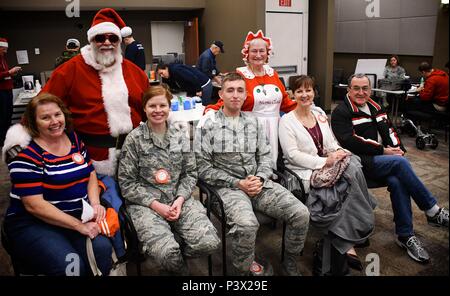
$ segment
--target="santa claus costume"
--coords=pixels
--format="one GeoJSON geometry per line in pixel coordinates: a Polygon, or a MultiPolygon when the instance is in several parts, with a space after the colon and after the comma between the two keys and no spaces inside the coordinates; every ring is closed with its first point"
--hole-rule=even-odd
{"type": "MultiPolygon", "coordinates": [[[[97,173],[111,176],[115,174],[117,166],[117,155],[125,136],[134,128],[138,126],[143,114],[142,101],[141,99],[145,90],[149,87],[148,79],[144,72],[130,61],[123,59],[119,49],[116,54],[114,64],[108,67],[100,64],[96,61],[94,44],[88,44],[81,49],[81,54],[68,61],[54,71],[41,91],[51,93],[62,99],[72,114],[75,130],[86,145],[97,173]]],[[[121,38],[121,30],[128,30],[124,22],[114,9],[108,8],[103,8],[94,17],[91,27],[87,33],[89,43],[94,40],[94,36],[109,33],[119,37],[119,42],[115,45],[120,47],[121,38]]],[[[21,126],[15,126],[7,133],[13,133],[15,138],[20,131],[21,126]]],[[[20,143],[23,148],[28,144],[20,143]]]]}
{"type": "MultiPolygon", "coordinates": [[[[246,85],[247,97],[242,106],[241,111],[248,112],[255,116],[265,125],[267,134],[271,147],[274,167],[276,167],[276,162],[278,154],[278,124],[280,117],[280,111],[287,113],[296,108],[296,102],[291,99],[285,89],[284,85],[282,84],[276,71],[267,64],[263,65],[264,75],[258,76],[254,73],[249,65],[248,59],[250,42],[255,39],[260,39],[264,40],[267,46],[267,55],[270,56],[272,52],[272,46],[271,39],[265,36],[260,29],[256,34],[252,32],[248,33],[242,49],[243,59],[247,66],[238,68],[235,71],[244,78],[246,85]]],[[[206,109],[210,109],[217,110],[224,105],[221,98],[215,105],[209,105],[206,109]]]]}

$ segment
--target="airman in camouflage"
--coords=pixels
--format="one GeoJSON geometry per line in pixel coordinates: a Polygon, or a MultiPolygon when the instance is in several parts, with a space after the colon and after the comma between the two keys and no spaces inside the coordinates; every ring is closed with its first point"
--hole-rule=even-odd
{"type": "Polygon", "coordinates": [[[187,275],[187,267],[183,256],[198,256],[213,253],[219,247],[220,241],[216,230],[206,215],[205,209],[199,201],[193,199],[191,195],[197,181],[197,176],[195,154],[190,152],[188,128],[186,124],[176,123],[169,125],[163,138],[154,133],[145,122],[140,125],[127,136],[121,152],[118,176],[120,188],[127,204],[127,209],[132,219],[144,252],[155,260],[164,270],[177,275],[187,275]],[[174,221],[164,218],[149,206],[155,201],[170,206],[180,196],[185,199],[178,220],[174,221]],[[178,234],[183,241],[183,250],[175,239],[172,230],[178,234]],[[167,182],[162,182],[165,178],[167,182]]]}
{"type": "Polygon", "coordinates": [[[270,147],[262,124],[251,114],[239,112],[246,95],[245,83],[239,75],[232,73],[224,77],[220,95],[224,102],[224,106],[215,114],[214,119],[210,118],[203,122],[202,126],[197,128],[194,147],[196,154],[199,177],[207,183],[218,188],[218,193],[223,201],[225,213],[230,229],[229,234],[232,238],[232,261],[236,272],[241,275],[254,274],[263,267],[255,261],[255,241],[259,224],[253,209],[263,212],[270,216],[287,222],[286,241],[286,258],[283,263],[283,271],[288,275],[299,275],[295,258],[303,248],[309,224],[309,213],[307,208],[285,188],[270,180],[272,173],[272,161],[270,147]]]}

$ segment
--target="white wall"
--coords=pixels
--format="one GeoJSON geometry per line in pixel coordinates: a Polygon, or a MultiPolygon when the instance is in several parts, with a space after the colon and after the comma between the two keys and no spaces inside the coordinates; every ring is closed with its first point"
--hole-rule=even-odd
{"type": "Polygon", "coordinates": [[[183,43],[184,37],[184,22],[175,21],[171,22],[151,22],[152,49],[152,55],[163,55],[169,53],[169,52],[184,53],[183,43]]]}
{"type": "Polygon", "coordinates": [[[276,69],[281,77],[284,77],[286,84],[288,83],[288,77],[293,75],[302,74],[307,74],[308,38],[308,0],[291,0],[291,7],[279,6],[279,0],[266,0],[265,24],[266,30],[265,34],[272,40],[274,54],[270,59],[269,64],[276,69]],[[282,69],[288,67],[292,67],[297,70],[284,73],[282,69]]]}

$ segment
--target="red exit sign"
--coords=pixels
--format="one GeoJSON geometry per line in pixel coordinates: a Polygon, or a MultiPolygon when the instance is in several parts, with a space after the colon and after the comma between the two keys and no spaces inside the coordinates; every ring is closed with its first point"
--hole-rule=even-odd
{"type": "Polygon", "coordinates": [[[291,7],[291,0],[279,0],[279,6],[290,7],[291,7]]]}

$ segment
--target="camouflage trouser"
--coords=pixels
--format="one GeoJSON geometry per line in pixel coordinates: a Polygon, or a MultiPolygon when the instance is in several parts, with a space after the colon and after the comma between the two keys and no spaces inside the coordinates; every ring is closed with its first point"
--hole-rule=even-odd
{"type": "Polygon", "coordinates": [[[138,205],[129,205],[127,209],[133,221],[139,240],[142,244],[143,252],[152,258],[165,270],[174,273],[180,273],[181,268],[185,265],[182,254],[186,256],[199,256],[211,254],[219,248],[220,240],[217,235],[217,231],[206,215],[206,211],[199,201],[190,198],[184,202],[180,216],[178,220],[174,222],[168,222],[152,209],[138,205]],[[177,233],[183,241],[182,250],[179,244],[175,239],[173,231],[177,233]]]}
{"type": "Polygon", "coordinates": [[[247,273],[254,258],[256,236],[259,224],[253,210],[253,208],[270,216],[287,222],[287,226],[285,239],[286,245],[286,252],[290,255],[299,255],[304,246],[309,224],[309,212],[306,206],[302,203],[287,190],[278,184],[267,180],[261,193],[255,197],[251,198],[246,195],[243,191],[236,189],[224,188],[217,190],[222,199],[228,224],[231,228],[228,234],[232,237],[232,259],[233,265],[237,271],[243,274],[247,273]]]}

